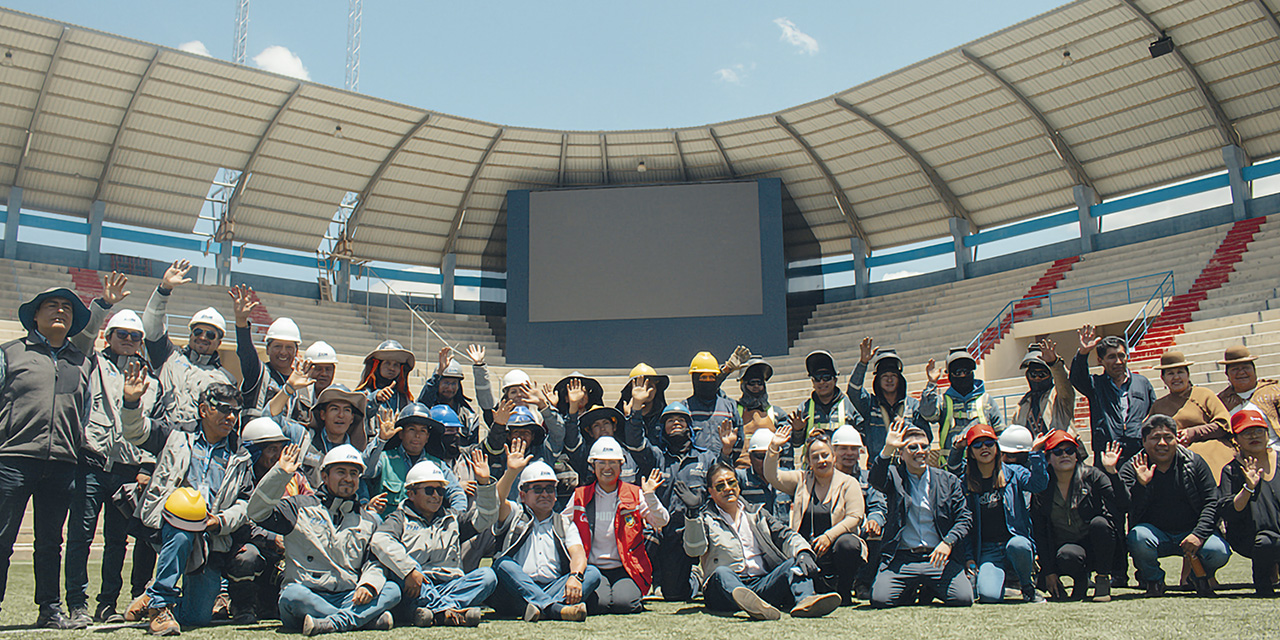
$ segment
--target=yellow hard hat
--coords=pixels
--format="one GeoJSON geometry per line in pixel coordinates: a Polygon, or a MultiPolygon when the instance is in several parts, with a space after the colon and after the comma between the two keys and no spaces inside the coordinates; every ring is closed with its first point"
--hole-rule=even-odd
{"type": "Polygon", "coordinates": [[[704,351],[698,353],[691,362],[689,374],[709,373],[719,373],[720,369],[717,359],[709,352],[704,351]]]}
{"type": "Polygon", "coordinates": [[[634,379],[641,376],[650,377],[656,377],[657,373],[655,369],[649,365],[643,362],[634,366],[631,370],[628,377],[633,380],[634,379]]]}
{"type": "Polygon", "coordinates": [[[208,514],[206,503],[201,493],[191,487],[182,487],[172,492],[165,502],[163,513],[164,520],[176,528],[185,531],[196,532],[205,531],[205,522],[208,514]]]}

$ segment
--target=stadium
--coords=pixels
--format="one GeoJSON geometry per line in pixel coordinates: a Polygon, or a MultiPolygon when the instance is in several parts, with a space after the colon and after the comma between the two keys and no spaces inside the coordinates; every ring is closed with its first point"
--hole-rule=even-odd
{"type": "MultiPolygon", "coordinates": [[[[233,318],[227,288],[247,284],[256,295],[252,339],[265,362],[266,328],[281,317],[297,322],[304,344],[323,339],[338,353],[334,381],[356,389],[368,354],[393,339],[417,357],[407,383],[415,391],[430,379],[443,346],[459,357],[478,344],[495,383],[517,368],[540,387],[577,375],[598,381],[610,406],[629,383],[633,364],[646,361],[669,380],[668,401],[693,394],[688,361],[703,350],[723,361],[741,344],[770,363],[769,402],[789,412],[811,397],[807,355],[829,351],[841,386],[859,361],[863,337],[898,351],[908,392],[919,398],[928,364],[963,346],[1007,425],[1027,388],[1021,367],[1029,346],[1050,338],[1069,360],[1085,323],[1126,340],[1131,370],[1148,376],[1163,396],[1156,366],[1167,351],[1184,353],[1192,384],[1217,392],[1226,386],[1224,349],[1247,345],[1259,379],[1280,379],[1280,231],[1267,223],[1280,207],[1280,26],[1274,0],[1080,0],[825,98],[762,115],[693,127],[613,131],[548,130],[492,123],[389,101],[0,7],[0,196],[4,211],[0,333],[6,342],[27,336],[17,307],[48,287],[67,287],[87,302],[103,295],[105,274],[124,273],[134,294],[124,306],[139,310],[175,258],[202,264],[168,305],[165,327],[181,346],[190,320],[208,305],[233,318]]],[[[1118,589],[1113,604],[1057,603],[1035,608],[841,610],[826,619],[739,628],[745,617],[702,616],[699,604],[654,602],[642,616],[594,616],[581,628],[555,623],[552,634],[610,633],[617,637],[848,632],[897,637],[1023,633],[1106,637],[1155,632],[1170,637],[1277,636],[1273,602],[1253,598],[1247,558],[1235,555],[1221,576],[1218,600],[1142,599],[1138,589],[1118,589]]],[[[1,633],[34,633],[27,559],[33,540],[29,516],[16,543],[1,633]]],[[[273,634],[276,625],[221,625],[183,632],[201,637],[273,634]]],[[[485,623],[484,633],[519,637],[533,629],[503,619],[485,623]]],[[[1089,403],[1079,395],[1073,416],[1089,445],[1089,403]]],[[[229,335],[220,353],[224,367],[237,372],[237,348],[229,335]]]]}

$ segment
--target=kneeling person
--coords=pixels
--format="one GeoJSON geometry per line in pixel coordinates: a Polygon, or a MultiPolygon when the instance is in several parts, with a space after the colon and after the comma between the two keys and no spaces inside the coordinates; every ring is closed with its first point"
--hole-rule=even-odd
{"type": "Polygon", "coordinates": [[[483,453],[477,449],[473,451],[471,462],[477,487],[474,504],[462,513],[443,505],[448,481],[440,467],[431,461],[417,462],[407,475],[405,500],[376,531],[371,542],[373,556],[403,584],[401,612],[417,626],[426,627],[437,623],[453,626],[477,626],[481,620],[479,606],[492,594],[498,582],[492,568],[483,567],[464,574],[461,561],[461,543],[493,525],[497,518],[497,486],[490,482],[489,468],[483,453]]]}
{"type": "Polygon", "coordinates": [[[703,585],[704,600],[707,608],[728,611],[741,609],[754,619],[776,620],[781,616],[777,607],[789,608],[793,617],[822,617],[835,610],[841,604],[841,597],[834,593],[815,595],[814,578],[822,573],[812,549],[802,536],[758,505],[742,501],[736,474],[732,468],[718,461],[706,475],[706,487],[714,505],[704,507],[701,514],[689,513],[683,533],[683,543],[686,554],[701,558],[702,573],[707,577],[703,585]]]}

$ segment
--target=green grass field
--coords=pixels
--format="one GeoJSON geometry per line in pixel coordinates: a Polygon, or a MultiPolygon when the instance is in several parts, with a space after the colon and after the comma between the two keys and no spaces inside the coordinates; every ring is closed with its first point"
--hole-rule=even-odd
{"type": "MultiPolygon", "coordinates": [[[[1235,555],[1218,576],[1225,586],[1216,599],[1198,599],[1187,592],[1171,591],[1161,599],[1143,599],[1135,589],[1117,590],[1112,603],[1071,603],[980,605],[967,609],[911,607],[885,611],[872,610],[865,603],[855,608],[844,608],[821,620],[782,619],[776,622],[750,622],[743,613],[733,617],[705,614],[699,604],[649,603],[650,612],[638,615],[593,617],[584,623],[549,621],[531,625],[518,620],[488,620],[477,630],[399,628],[390,632],[357,632],[365,638],[454,638],[467,635],[488,640],[539,638],[543,640],[574,640],[592,638],[655,640],[682,638],[716,638],[784,640],[815,640],[819,638],[879,638],[940,640],[947,638],[1147,638],[1151,639],[1280,638],[1280,600],[1253,598],[1247,559],[1235,555]]],[[[0,614],[0,637],[145,638],[144,627],[92,628],[80,632],[38,631],[24,628],[36,619],[30,558],[17,558],[10,571],[8,597],[0,614]]],[[[207,628],[185,630],[183,637],[223,640],[280,637],[275,622],[246,627],[223,624],[207,628]]],[[[1176,559],[1165,559],[1171,582],[1181,563],[1176,559]]],[[[90,584],[90,599],[97,593],[97,584],[90,584]]],[[[96,581],[97,565],[90,567],[96,581]]]]}

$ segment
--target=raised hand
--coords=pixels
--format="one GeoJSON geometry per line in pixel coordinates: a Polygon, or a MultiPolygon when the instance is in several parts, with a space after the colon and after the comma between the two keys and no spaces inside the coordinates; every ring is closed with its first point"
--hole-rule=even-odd
{"type": "Polygon", "coordinates": [[[395,383],[394,382],[383,388],[378,389],[375,395],[375,399],[379,402],[387,402],[394,396],[395,390],[395,383]]]}
{"type": "Polygon", "coordinates": [[[1052,338],[1046,337],[1040,343],[1040,350],[1042,355],[1042,359],[1046,364],[1051,366],[1057,362],[1059,356],[1056,351],[1056,343],[1052,338]]]}
{"type": "Polygon", "coordinates": [[[478,447],[472,450],[469,461],[476,483],[480,485],[485,485],[489,483],[491,475],[489,465],[485,453],[478,447]]]}
{"type": "Polygon", "coordinates": [[[515,401],[503,398],[494,411],[494,424],[506,425],[515,407],[515,401]]]}
{"type": "Polygon", "coordinates": [[[439,350],[438,355],[438,371],[442,371],[448,367],[452,359],[452,348],[446,345],[439,350]]]}
{"type": "Polygon", "coordinates": [[[655,393],[655,388],[649,385],[646,376],[638,376],[631,384],[631,392],[630,411],[634,412],[638,411],[651,400],[655,393]]]}
{"type": "Polygon", "coordinates": [[[722,445],[722,451],[728,452],[732,451],[737,441],[738,436],[732,420],[726,418],[720,424],[718,428],[719,435],[722,445]]]}
{"type": "Polygon", "coordinates": [[[1106,473],[1111,474],[1116,473],[1123,447],[1120,443],[1114,441],[1109,443],[1102,452],[1100,458],[1101,465],[1106,473]]]}
{"type": "Polygon", "coordinates": [[[103,293],[102,298],[110,307],[118,303],[128,296],[131,292],[124,289],[128,280],[127,276],[114,271],[103,277],[103,293]]]}
{"type": "Polygon", "coordinates": [[[566,386],[566,390],[570,413],[576,413],[583,408],[587,400],[587,394],[581,379],[571,379],[566,386]]]}
{"type": "Polygon", "coordinates": [[[285,384],[296,391],[312,385],[315,381],[314,373],[315,365],[309,360],[296,357],[293,369],[285,384]]]}
{"type": "Polygon", "coordinates": [[[237,327],[247,327],[249,324],[249,319],[252,311],[260,306],[260,302],[257,300],[252,288],[246,285],[238,285],[231,288],[228,293],[233,302],[233,308],[237,327]]]}
{"type": "Polygon", "coordinates": [[[791,412],[787,417],[788,427],[790,431],[803,431],[806,426],[806,419],[804,414],[799,408],[791,412]]]}
{"type": "Polygon", "coordinates": [[[146,371],[139,362],[135,361],[130,363],[126,369],[124,376],[124,384],[122,392],[123,401],[133,404],[139,402],[149,387],[149,382],[146,371]]]}
{"type": "Polygon", "coordinates": [[[1078,331],[1079,345],[1078,354],[1086,354],[1095,349],[1102,339],[1097,335],[1095,326],[1088,324],[1084,324],[1078,331]]]}
{"type": "Polygon", "coordinates": [[[388,407],[384,407],[379,410],[378,415],[379,438],[385,442],[389,441],[396,435],[401,432],[402,428],[396,425],[396,414],[388,407]]]}
{"type": "Polygon", "coordinates": [[[386,508],[387,502],[387,493],[384,492],[371,498],[366,504],[365,509],[373,513],[381,513],[386,508]]]}
{"type": "Polygon", "coordinates": [[[657,488],[664,484],[665,479],[662,471],[658,469],[654,469],[651,474],[642,480],[641,484],[642,492],[648,494],[652,494],[656,492],[657,488]]]}
{"type": "Polygon", "coordinates": [[[504,446],[504,450],[506,455],[506,463],[507,469],[517,475],[526,468],[533,458],[531,455],[527,455],[527,443],[523,440],[517,439],[504,446]]]}
{"type": "Polygon", "coordinates": [[[281,470],[290,475],[296,473],[301,467],[303,455],[302,457],[301,447],[297,444],[289,444],[283,450],[277,465],[281,470]]]}
{"type": "Polygon", "coordinates": [[[1255,490],[1264,476],[1262,466],[1258,460],[1252,456],[1247,456],[1240,452],[1237,456],[1242,468],[1246,481],[1246,488],[1250,490],[1255,490]]]}
{"type": "Polygon", "coordinates": [[[539,390],[539,410],[544,409],[550,406],[556,406],[558,403],[558,395],[552,386],[548,383],[544,383],[539,390]]]}
{"type": "Polygon", "coordinates": [[[780,425],[772,438],[769,446],[770,450],[780,453],[785,445],[789,443],[793,429],[791,424],[780,425]]]}
{"type": "Polygon", "coordinates": [[[1149,464],[1148,458],[1145,452],[1141,452],[1134,456],[1132,462],[1137,480],[1141,485],[1145,486],[1154,478],[1154,474],[1156,469],[1155,465],[1149,464]]]}
{"type": "Polygon", "coordinates": [[[467,351],[467,356],[474,366],[479,366],[484,365],[485,361],[486,351],[483,346],[473,344],[468,346],[467,351]]]}
{"type": "Polygon", "coordinates": [[[878,349],[873,346],[873,339],[869,336],[863,338],[860,343],[860,362],[864,364],[869,363],[871,358],[874,356],[878,349]]]}
{"type": "Polygon", "coordinates": [[[906,425],[905,418],[900,416],[889,426],[886,436],[883,453],[888,457],[900,450],[905,444],[905,437],[906,425]]]}
{"type": "Polygon", "coordinates": [[[1034,451],[1044,451],[1045,446],[1051,431],[1047,431],[1034,439],[1031,450],[1034,451]]]}
{"type": "Polygon", "coordinates": [[[743,363],[749,360],[752,356],[750,349],[739,344],[734,350],[730,357],[727,360],[722,370],[728,372],[734,371],[741,367],[743,363]]]}
{"type": "Polygon", "coordinates": [[[925,372],[929,383],[937,385],[941,377],[941,370],[937,368],[937,364],[935,359],[932,358],[927,361],[925,372]]]}
{"type": "Polygon", "coordinates": [[[189,283],[191,279],[185,277],[191,268],[191,263],[187,260],[176,260],[171,266],[166,269],[161,281],[160,288],[171,291],[182,285],[189,283]]]}

